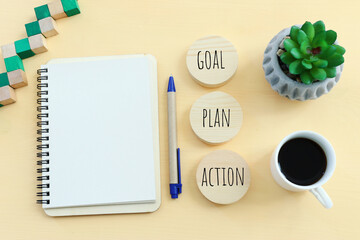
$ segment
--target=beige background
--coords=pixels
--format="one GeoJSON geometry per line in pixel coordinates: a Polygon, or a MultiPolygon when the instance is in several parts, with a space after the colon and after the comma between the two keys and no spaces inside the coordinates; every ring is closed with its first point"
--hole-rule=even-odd
{"type": "MultiPolygon", "coordinates": [[[[326,0],[313,1],[257,0],[249,1],[233,0],[131,1],[109,0],[83,0],[79,3],[83,14],[71,18],[58,20],[60,35],[48,39],[49,52],[31,58],[24,61],[30,85],[17,90],[18,103],[0,109],[0,239],[219,239],[231,238],[242,239],[356,239],[359,235],[360,193],[359,184],[360,152],[359,141],[360,103],[358,90],[360,86],[358,60],[360,53],[358,41],[360,34],[358,30],[360,3],[355,0],[332,1],[326,0]],[[52,58],[111,55],[112,54],[150,53],[157,57],[158,63],[161,157],[162,206],[156,213],[146,214],[50,218],[46,216],[40,206],[35,205],[36,181],[36,69],[52,58]],[[262,67],[263,52],[269,40],[283,28],[309,20],[313,22],[323,19],[328,27],[338,32],[340,43],[347,49],[344,72],[339,84],[328,94],[315,101],[301,102],[290,101],[274,92],[264,78],[262,67]],[[186,68],[185,59],[187,50],[193,41],[208,34],[216,34],[226,37],[235,45],[239,54],[239,67],[233,79],[226,85],[216,89],[229,93],[239,101],[244,113],[244,122],[239,134],[230,142],[216,147],[207,145],[199,140],[192,132],[189,121],[190,106],[197,98],[212,90],[200,86],[193,81],[186,68]],[[271,152],[282,138],[294,130],[315,130],[330,140],[337,152],[337,166],[333,178],[324,186],[334,202],[333,210],[325,210],[310,193],[291,193],[277,186],[271,177],[269,163],[271,152]],[[239,202],[226,206],[218,206],[205,199],[197,189],[195,175],[197,165],[204,156],[216,149],[230,149],[242,155],[251,167],[252,182],[248,192],[239,202]],[[183,193],[178,200],[170,199],[168,187],[168,162],[166,96],[167,79],[171,72],[174,76],[178,93],[178,121],[179,143],[182,150],[183,193]]],[[[0,11],[0,45],[25,37],[24,24],[34,20],[34,7],[44,4],[46,0],[2,0],[0,11]]],[[[108,86],[105,82],[98,87],[105,91],[108,86]]]]}

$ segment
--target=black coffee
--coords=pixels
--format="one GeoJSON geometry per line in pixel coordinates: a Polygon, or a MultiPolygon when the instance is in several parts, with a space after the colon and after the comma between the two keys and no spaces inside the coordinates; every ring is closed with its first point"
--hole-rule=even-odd
{"type": "Polygon", "coordinates": [[[327,164],[326,156],[322,148],[315,142],[309,139],[303,138],[296,138],[288,141],[282,146],[279,152],[278,159],[281,171],[289,181],[295,184],[305,186],[313,184],[320,180],[325,172],[327,164]]]}

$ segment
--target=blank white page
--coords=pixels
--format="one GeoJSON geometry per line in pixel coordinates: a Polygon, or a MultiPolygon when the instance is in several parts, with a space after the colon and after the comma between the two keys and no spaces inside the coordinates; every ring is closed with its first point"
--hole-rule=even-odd
{"type": "Polygon", "coordinates": [[[156,200],[155,186],[151,94],[150,81],[158,81],[152,75],[150,58],[143,55],[135,57],[79,62],[49,64],[45,66],[48,70],[49,141],[50,165],[49,163],[50,204],[44,204],[43,208],[51,208],[94,205],[105,205],[127,203],[152,202],[156,200]]]}

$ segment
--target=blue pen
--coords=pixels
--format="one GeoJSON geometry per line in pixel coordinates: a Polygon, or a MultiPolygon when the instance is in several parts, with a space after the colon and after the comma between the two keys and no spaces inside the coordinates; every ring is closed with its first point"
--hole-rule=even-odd
{"type": "Polygon", "coordinates": [[[178,198],[178,194],[182,193],[181,175],[180,168],[180,150],[177,146],[177,135],[176,112],[176,92],[174,80],[172,74],[169,78],[168,88],[167,92],[168,98],[168,125],[169,131],[168,129],[169,143],[169,156],[170,192],[172,198],[174,199],[178,198]]]}

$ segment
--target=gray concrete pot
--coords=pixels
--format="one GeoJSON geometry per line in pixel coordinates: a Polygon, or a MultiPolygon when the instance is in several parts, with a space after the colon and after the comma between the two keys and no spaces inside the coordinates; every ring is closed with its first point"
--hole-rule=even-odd
{"type": "Polygon", "coordinates": [[[295,81],[287,76],[281,69],[277,55],[277,53],[280,44],[284,38],[286,36],[290,34],[290,28],[286,28],[280,32],[271,40],[266,49],[264,53],[263,68],[265,73],[265,77],[267,81],[271,84],[272,89],[278,92],[282,96],[284,96],[292,100],[298,100],[302,101],[311,99],[315,99],[329,92],[336,84],[339,80],[343,69],[343,64],[337,67],[336,66],[337,73],[334,78],[328,78],[323,81],[319,81],[308,85],[295,81]]]}

